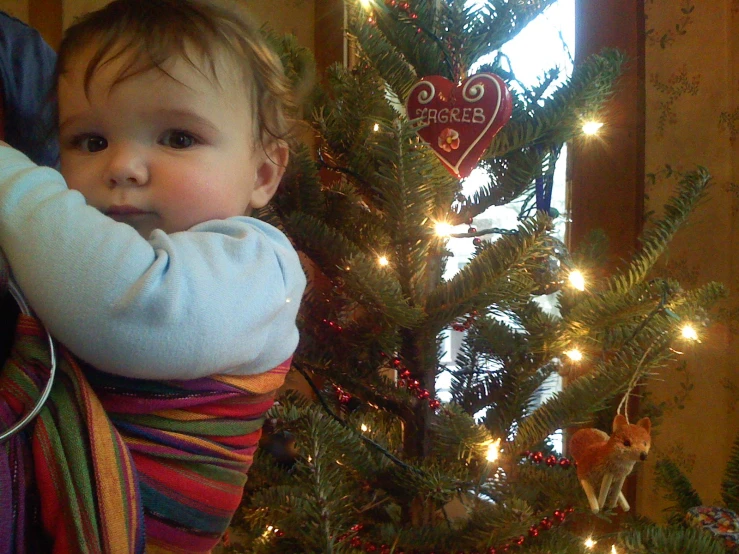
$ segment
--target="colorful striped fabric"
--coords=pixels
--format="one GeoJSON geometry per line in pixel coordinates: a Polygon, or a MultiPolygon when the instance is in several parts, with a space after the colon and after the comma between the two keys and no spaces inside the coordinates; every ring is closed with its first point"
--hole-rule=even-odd
{"type": "MultiPolygon", "coordinates": [[[[263,418],[289,368],[289,360],[271,372],[250,376],[218,376],[188,381],[149,381],[128,379],[98,372],[75,361],[64,349],[60,349],[58,381],[34,428],[0,446],[0,537],[12,537],[11,541],[0,540],[0,554],[28,552],[133,553],[208,553],[219,541],[240,502],[247,472],[260,437],[263,418]]],[[[20,316],[13,354],[0,374],[0,425],[8,426],[31,404],[44,384],[48,361],[44,332],[33,318],[20,316]]]]}

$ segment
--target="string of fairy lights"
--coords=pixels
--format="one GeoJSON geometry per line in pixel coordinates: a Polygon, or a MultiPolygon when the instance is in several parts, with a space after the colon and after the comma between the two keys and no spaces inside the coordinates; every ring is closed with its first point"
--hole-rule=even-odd
{"type": "MultiPolygon", "coordinates": [[[[526,541],[536,538],[540,532],[549,530],[554,525],[564,522],[567,515],[575,510],[569,506],[554,511],[551,517],[547,516],[529,529],[528,537],[520,536],[500,546],[490,546],[484,554],[496,554],[507,553],[521,546],[526,541]]],[[[468,232],[455,232],[455,226],[445,221],[432,221],[435,235],[441,239],[455,239],[472,238],[475,246],[481,245],[483,235],[515,233],[505,229],[486,229],[478,231],[469,220],[468,232]]],[[[380,554],[407,554],[402,550],[361,538],[364,526],[358,522],[348,531],[336,538],[337,542],[345,542],[358,550],[380,554]]],[[[429,391],[422,389],[418,381],[412,379],[411,374],[398,358],[392,357],[389,364],[397,371],[397,387],[406,388],[422,402],[427,402],[432,410],[438,410],[441,406],[441,401],[430,397],[429,391]]],[[[543,464],[553,468],[569,469],[575,465],[567,458],[546,457],[540,452],[524,452],[524,459],[532,463],[543,464]]],[[[482,445],[488,466],[485,470],[485,475],[489,475],[497,466],[501,453],[501,439],[497,438],[482,445]]],[[[570,269],[566,276],[566,283],[576,291],[586,292],[588,288],[587,277],[578,269],[570,269]]],[[[583,119],[582,132],[585,137],[597,137],[605,126],[602,122],[592,119],[583,119]]],[[[611,554],[620,554],[615,544],[601,548],[591,535],[581,543],[586,550],[611,554]]],[[[572,345],[562,353],[571,364],[582,364],[587,357],[577,345],[572,345]]],[[[681,326],[681,337],[688,341],[700,341],[695,326],[688,322],[681,326]]],[[[286,535],[283,531],[271,525],[262,534],[262,540],[280,539],[286,535]]],[[[385,0],[386,5],[406,11],[411,18],[418,17],[411,11],[410,3],[393,0],[385,0]]],[[[380,268],[392,268],[393,262],[389,253],[376,253],[376,262],[380,268]]],[[[377,20],[373,12],[377,0],[359,0],[361,5],[369,12],[368,19],[372,25],[377,20]]],[[[333,389],[340,404],[345,405],[351,400],[351,395],[339,386],[334,384],[333,389]]],[[[463,323],[456,323],[451,326],[456,331],[466,331],[474,322],[476,311],[463,323]]],[[[363,422],[356,431],[364,436],[371,433],[370,427],[363,422]]],[[[336,331],[343,330],[337,323],[323,320],[336,331]]],[[[380,123],[374,123],[373,132],[380,132],[380,123]]]]}

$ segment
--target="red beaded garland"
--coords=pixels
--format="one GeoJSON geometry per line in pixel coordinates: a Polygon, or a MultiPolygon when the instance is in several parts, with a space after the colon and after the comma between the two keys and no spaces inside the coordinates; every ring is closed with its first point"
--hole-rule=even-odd
{"type": "MultiPolygon", "coordinates": [[[[440,407],[440,402],[436,399],[431,398],[431,394],[428,390],[421,388],[420,381],[414,379],[410,379],[412,373],[406,368],[404,368],[399,375],[397,386],[401,388],[408,388],[409,391],[414,392],[417,398],[421,400],[428,400],[429,408],[436,409],[440,407]]],[[[393,365],[400,369],[402,366],[402,362],[397,358],[393,358],[393,365]]]]}
{"type": "MultiPolygon", "coordinates": [[[[541,531],[550,530],[557,523],[562,523],[566,518],[567,514],[574,512],[574,506],[567,506],[566,508],[553,510],[552,517],[543,517],[540,522],[531,526],[528,531],[528,537],[533,538],[538,537],[541,531]]],[[[550,455],[545,458],[542,452],[523,451],[520,456],[540,465],[544,461],[549,467],[559,466],[566,469],[572,466],[571,460],[564,457],[557,459],[555,455],[550,455]]],[[[354,535],[349,544],[355,548],[362,548],[367,552],[375,552],[379,554],[390,554],[390,548],[384,544],[378,547],[370,542],[364,542],[358,537],[354,535]]],[[[521,547],[526,541],[525,535],[521,535],[510,543],[496,547],[489,547],[485,554],[501,554],[509,552],[514,545],[521,547]]],[[[420,381],[411,379],[407,388],[417,390],[418,398],[425,399],[430,396],[430,392],[420,388],[420,381]]],[[[333,386],[340,398],[352,399],[350,395],[346,393],[338,385],[333,386]]],[[[434,409],[440,407],[440,401],[436,399],[429,399],[429,406],[434,409]]],[[[359,533],[365,527],[361,524],[356,524],[350,528],[353,533],[359,533]]],[[[400,377],[410,377],[410,370],[404,369],[400,377]]],[[[342,542],[347,539],[349,532],[340,536],[338,540],[342,542]]],[[[276,531],[276,535],[280,537],[285,534],[281,531],[276,531]]],[[[477,551],[472,551],[468,554],[477,554],[477,551]]],[[[399,550],[396,554],[406,554],[399,550]]],[[[454,554],[466,554],[463,552],[457,552],[454,554]]]]}
{"type": "Polygon", "coordinates": [[[544,457],[542,452],[535,452],[530,455],[531,460],[535,462],[536,463],[540,463],[543,461],[544,457]]]}
{"type": "MultiPolygon", "coordinates": [[[[550,530],[556,521],[560,523],[565,519],[567,513],[574,511],[574,506],[568,506],[563,509],[558,509],[553,512],[553,519],[545,516],[538,525],[534,524],[528,529],[528,536],[531,538],[537,538],[541,530],[550,530]]],[[[354,536],[349,543],[352,547],[359,548],[363,548],[367,552],[378,552],[378,554],[390,554],[390,549],[386,544],[382,544],[379,548],[370,542],[363,542],[359,537],[354,536]]],[[[525,535],[520,535],[510,543],[494,547],[489,547],[484,554],[501,554],[510,552],[513,546],[521,547],[526,541],[525,535]]],[[[355,533],[359,532],[365,527],[361,524],[357,524],[351,527],[351,531],[355,533]]],[[[343,542],[347,537],[349,533],[339,536],[339,542],[343,542]]],[[[465,551],[456,551],[452,554],[465,554],[465,551]]],[[[405,554],[404,551],[398,550],[396,554],[405,554]]],[[[478,554],[478,551],[472,551],[468,554],[478,554]]]]}

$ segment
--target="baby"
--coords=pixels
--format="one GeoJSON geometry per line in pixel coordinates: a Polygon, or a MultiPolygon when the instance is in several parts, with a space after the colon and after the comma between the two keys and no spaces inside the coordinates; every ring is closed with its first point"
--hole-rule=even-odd
{"type": "MultiPolygon", "coordinates": [[[[83,391],[66,404],[82,414],[74,417],[49,409],[47,416],[59,417],[61,430],[89,440],[89,468],[67,473],[54,445],[33,451],[44,525],[57,550],[66,551],[73,539],[94,551],[98,539],[124,551],[207,552],[218,542],[240,500],[244,479],[258,440],[261,419],[298,343],[296,316],[306,281],[296,252],[281,231],[248,215],[266,205],[275,193],[288,161],[289,112],[293,105],[281,64],[253,26],[238,11],[208,0],[117,0],[70,26],[60,47],[56,83],[61,172],[37,166],[16,150],[0,145],[0,246],[29,305],[55,338],[89,366],[81,386],[71,389],[64,379],[57,390],[83,391]],[[90,520],[65,519],[72,496],[86,487],[97,489],[96,503],[78,511],[90,520]],[[90,386],[118,430],[104,422],[94,433],[87,412],[90,386]],[[92,441],[110,431],[110,445],[122,440],[127,448],[107,449],[92,441]],[[145,514],[145,547],[138,524],[140,503],[145,514]],[[118,471],[128,463],[135,464],[135,471],[118,471]],[[45,485],[52,501],[43,499],[45,485]]],[[[48,426],[48,417],[35,428],[48,426]]]]}
{"type": "Polygon", "coordinates": [[[281,231],[247,215],[267,204],[276,191],[288,159],[286,110],[290,100],[279,60],[263,43],[257,31],[236,14],[214,4],[196,1],[128,0],[114,2],[69,29],[59,51],[57,88],[61,173],[35,166],[13,149],[0,148],[0,243],[23,295],[52,334],[78,356],[103,371],[145,379],[190,379],[212,374],[255,374],[273,368],[290,357],[299,341],[295,318],[306,281],[296,253],[281,231]]]}

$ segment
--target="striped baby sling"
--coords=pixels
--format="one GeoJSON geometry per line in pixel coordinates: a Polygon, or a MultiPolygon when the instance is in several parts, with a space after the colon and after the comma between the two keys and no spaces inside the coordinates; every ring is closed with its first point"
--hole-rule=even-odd
{"type": "MultiPolygon", "coordinates": [[[[57,347],[56,376],[48,399],[33,422],[0,445],[0,554],[43,553],[207,553],[219,542],[239,504],[250,465],[260,437],[263,419],[289,369],[289,360],[267,373],[245,376],[215,376],[187,381],[155,381],[132,379],[105,374],[87,366],[62,347],[57,347]]],[[[50,358],[46,331],[35,318],[22,314],[18,318],[10,355],[0,371],[0,433],[14,424],[35,405],[49,378],[50,358]]]]}

